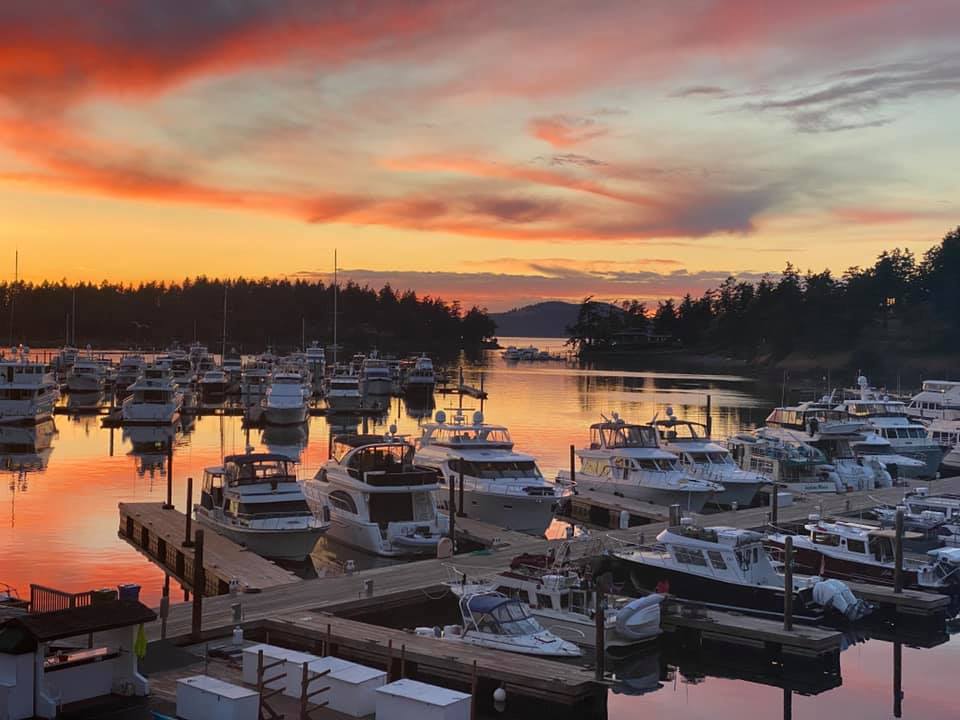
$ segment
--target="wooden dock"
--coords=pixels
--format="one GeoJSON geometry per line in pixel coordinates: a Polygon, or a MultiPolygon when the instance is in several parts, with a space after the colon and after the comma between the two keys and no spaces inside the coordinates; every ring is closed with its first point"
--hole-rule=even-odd
{"type": "Polygon", "coordinates": [[[880,606],[893,608],[898,614],[928,616],[945,613],[950,604],[950,598],[944,594],[907,589],[903,589],[901,593],[896,593],[892,587],[844,580],[844,582],[857,597],[880,606]]]}
{"type": "MultiPolygon", "coordinates": [[[[187,587],[192,585],[194,553],[193,548],[184,547],[186,515],[174,509],[165,509],[161,503],[121,503],[119,507],[120,522],[119,535],[160,565],[187,587]]],[[[236,579],[244,592],[256,592],[277,586],[300,582],[299,578],[290,572],[214,532],[206,532],[204,542],[205,595],[227,594],[231,579],[236,579]]]]}
{"type": "Polygon", "coordinates": [[[455,517],[455,530],[457,538],[483,547],[504,550],[520,546],[526,546],[538,542],[543,543],[544,541],[530,535],[506,529],[468,517],[455,517]]]}
{"type": "Polygon", "coordinates": [[[669,517],[669,507],[595,490],[582,490],[564,500],[565,513],[570,519],[599,527],[620,529],[623,511],[627,513],[628,527],[666,521],[669,517]]]}

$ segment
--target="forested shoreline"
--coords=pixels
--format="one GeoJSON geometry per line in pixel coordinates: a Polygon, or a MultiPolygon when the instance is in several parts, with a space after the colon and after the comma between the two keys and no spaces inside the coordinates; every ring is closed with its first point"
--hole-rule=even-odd
{"type": "Polygon", "coordinates": [[[683,348],[689,351],[726,353],[756,362],[775,362],[795,353],[822,355],[834,352],[851,353],[853,362],[867,365],[881,361],[883,354],[953,353],[960,350],[960,227],[949,232],[919,259],[907,249],[884,251],[870,267],[851,267],[837,278],[828,270],[802,273],[789,262],[779,279],[765,277],[755,284],[729,277],[724,283],[696,298],[688,294],[681,299],[661,301],[653,309],[638,301],[625,301],[616,306],[585,299],[575,323],[569,327],[570,343],[585,356],[619,352],[625,345],[623,337],[652,337],[649,347],[683,348]]]}
{"type": "MultiPolygon", "coordinates": [[[[22,282],[0,284],[0,336],[12,343],[54,347],[69,341],[78,346],[162,348],[173,342],[189,343],[196,339],[218,350],[224,336],[224,309],[226,305],[226,345],[245,352],[256,352],[269,344],[283,351],[300,346],[302,337],[331,344],[333,332],[334,285],[303,280],[265,279],[222,280],[199,277],[176,283],[151,282],[132,285],[113,283],[22,282]]],[[[391,352],[452,352],[480,347],[495,334],[495,325],[482,307],[461,308],[460,304],[429,296],[420,297],[412,290],[399,292],[387,285],[378,290],[348,282],[338,286],[338,345],[365,350],[374,347],[391,352]]]]}

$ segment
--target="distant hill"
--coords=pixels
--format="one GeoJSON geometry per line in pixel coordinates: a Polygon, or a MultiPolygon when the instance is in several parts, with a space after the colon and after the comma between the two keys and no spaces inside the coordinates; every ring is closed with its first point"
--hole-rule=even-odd
{"type": "Polygon", "coordinates": [[[513,309],[502,313],[492,313],[488,316],[497,324],[497,336],[518,337],[567,337],[566,327],[575,323],[581,304],[558,301],[548,301],[513,309]]]}

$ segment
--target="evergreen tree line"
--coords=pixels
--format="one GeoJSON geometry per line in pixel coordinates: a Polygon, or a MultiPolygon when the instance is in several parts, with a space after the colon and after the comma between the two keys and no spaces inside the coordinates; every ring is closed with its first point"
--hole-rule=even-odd
{"type": "Polygon", "coordinates": [[[883,352],[929,353],[960,351],[960,227],[951,231],[918,260],[910,250],[898,249],[881,253],[872,267],[851,267],[838,278],[829,271],[801,273],[789,262],[778,280],[766,276],[755,284],[730,277],[698,298],[691,295],[659,302],[654,310],[634,300],[613,306],[587,298],[581,306],[577,322],[568,328],[571,343],[584,353],[617,351],[618,340],[625,332],[667,335],[684,347],[733,353],[744,357],[780,359],[794,352],[816,353],[854,351],[873,356],[883,352]]]}
{"type": "MultiPolygon", "coordinates": [[[[196,339],[219,351],[224,333],[224,299],[226,295],[226,347],[253,353],[269,344],[282,351],[300,346],[302,333],[308,343],[317,339],[327,346],[333,339],[334,286],[305,280],[253,279],[222,280],[199,277],[178,283],[153,282],[130,285],[110,283],[24,282],[0,284],[0,337],[6,335],[3,321],[9,319],[9,341],[37,346],[56,346],[68,341],[77,346],[162,348],[175,341],[188,344],[196,339]]],[[[458,303],[429,296],[419,297],[412,289],[400,293],[387,285],[378,290],[348,282],[339,286],[337,322],[338,344],[346,348],[363,350],[373,347],[392,352],[451,351],[478,347],[494,335],[495,325],[484,310],[475,306],[465,310],[458,303]]]]}

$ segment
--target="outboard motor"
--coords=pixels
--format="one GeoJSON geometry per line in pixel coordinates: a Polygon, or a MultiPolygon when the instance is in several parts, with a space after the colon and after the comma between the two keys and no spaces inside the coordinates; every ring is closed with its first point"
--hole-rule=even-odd
{"type": "Polygon", "coordinates": [[[644,640],[657,636],[660,631],[660,605],[664,599],[663,595],[654,593],[634,600],[629,603],[619,610],[616,616],[616,631],[622,637],[634,640],[644,640]]]}
{"type": "Polygon", "coordinates": [[[845,583],[835,579],[818,581],[814,586],[812,592],[814,602],[828,610],[834,610],[851,622],[857,621],[870,614],[874,609],[872,605],[857,598],[845,583]]]}

